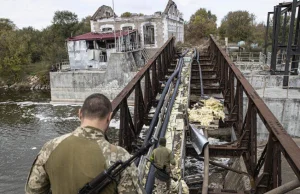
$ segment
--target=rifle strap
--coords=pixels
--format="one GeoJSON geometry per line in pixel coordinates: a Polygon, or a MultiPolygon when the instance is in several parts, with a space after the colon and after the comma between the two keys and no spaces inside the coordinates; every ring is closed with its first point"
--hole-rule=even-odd
{"type": "MultiPolygon", "coordinates": [[[[116,157],[117,158],[112,158],[114,159],[108,162],[113,163],[117,161],[118,161],[118,151],[116,146],[112,144],[110,144],[111,155],[112,157],[112,153],[115,153],[116,157]]],[[[119,183],[121,176],[121,175],[118,177],[112,177],[113,179],[116,183],[117,185],[119,183]]],[[[109,166],[111,166],[110,163],[109,166]]]]}

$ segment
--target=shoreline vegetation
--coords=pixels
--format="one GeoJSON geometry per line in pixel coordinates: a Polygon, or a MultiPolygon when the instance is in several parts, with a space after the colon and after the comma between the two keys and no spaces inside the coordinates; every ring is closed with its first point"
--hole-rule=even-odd
{"type": "Polygon", "coordinates": [[[8,90],[25,91],[43,90],[48,91],[46,90],[50,90],[50,84],[51,83],[47,82],[42,83],[38,76],[34,75],[36,76],[29,76],[28,75],[27,80],[15,83],[11,85],[7,85],[2,81],[1,85],[0,83],[0,88],[3,89],[8,90]]]}
{"type": "Polygon", "coordinates": [[[13,21],[7,18],[0,18],[0,88],[20,90],[50,90],[50,84],[49,73],[53,65],[62,60],[68,58],[66,43],[67,38],[85,33],[90,32],[90,15],[80,20],[76,14],[69,11],[56,11],[50,25],[43,29],[39,30],[32,27],[31,26],[20,29],[15,25],[13,21]]]}

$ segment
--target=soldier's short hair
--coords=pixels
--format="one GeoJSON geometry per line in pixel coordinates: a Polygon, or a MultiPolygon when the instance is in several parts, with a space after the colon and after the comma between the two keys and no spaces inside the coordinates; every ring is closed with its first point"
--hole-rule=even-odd
{"type": "Polygon", "coordinates": [[[159,139],[159,145],[164,146],[166,146],[166,138],[163,137],[159,139]]]}
{"type": "Polygon", "coordinates": [[[112,106],[110,101],[107,97],[102,94],[98,93],[96,93],[87,97],[84,102],[81,109],[82,116],[83,118],[100,119],[104,119],[112,110],[112,106]]]}

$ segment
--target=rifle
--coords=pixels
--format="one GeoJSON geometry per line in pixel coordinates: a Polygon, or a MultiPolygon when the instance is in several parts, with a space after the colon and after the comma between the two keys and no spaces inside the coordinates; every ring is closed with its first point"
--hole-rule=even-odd
{"type": "Polygon", "coordinates": [[[149,162],[151,162],[149,163],[162,173],[166,175],[165,176],[170,178],[174,180],[174,181],[178,181],[178,179],[177,178],[172,176],[172,175],[167,173],[165,170],[166,169],[162,169],[160,168],[147,158],[145,159],[149,162]]]}
{"type": "Polygon", "coordinates": [[[115,181],[118,176],[129,166],[130,166],[133,161],[146,153],[151,146],[155,143],[155,139],[154,141],[150,142],[144,147],[143,147],[136,153],[130,158],[127,161],[123,162],[120,160],[116,161],[112,166],[102,172],[96,177],[88,183],[87,183],[79,190],[78,194],[97,194],[113,181],[115,181]]]}

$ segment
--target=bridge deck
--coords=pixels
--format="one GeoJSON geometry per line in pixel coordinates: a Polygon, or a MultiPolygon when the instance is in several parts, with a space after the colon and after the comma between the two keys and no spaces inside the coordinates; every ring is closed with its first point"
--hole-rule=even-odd
{"type": "MultiPolygon", "coordinates": [[[[264,102],[243,75],[217,43],[211,35],[208,52],[200,59],[203,70],[203,88],[205,94],[223,99],[225,107],[226,115],[225,121],[220,123],[221,132],[232,129],[233,133],[237,140],[225,145],[209,145],[210,157],[223,157],[242,158],[245,163],[245,167],[251,182],[251,189],[257,193],[264,193],[282,185],[282,172],[281,157],[283,156],[291,167],[296,178],[300,179],[300,149],[292,139],[286,132],[280,123],[268,108],[264,102]],[[257,119],[259,115],[269,133],[269,137],[266,147],[258,158],[257,135],[257,119]]],[[[157,103],[155,98],[162,90],[169,73],[177,67],[171,64],[175,55],[174,44],[174,39],[170,38],[165,44],[156,54],[113,101],[114,115],[120,110],[120,128],[119,145],[123,146],[130,151],[133,151],[132,142],[136,142],[146,120],[149,111],[152,106],[156,107],[157,103]],[[127,101],[130,94],[134,94],[135,98],[135,104],[133,118],[131,117],[127,101]]],[[[192,64],[190,74],[191,75],[190,88],[191,93],[190,100],[192,105],[198,97],[201,91],[199,74],[195,65],[192,64]]],[[[238,191],[238,188],[229,190],[215,190],[211,187],[208,193],[246,193],[250,191],[238,191]]],[[[154,127],[150,125],[144,142],[152,136],[154,127]]],[[[186,153],[192,155],[196,153],[189,144],[186,144],[186,153]]],[[[179,162],[184,164],[185,152],[181,150],[179,162]]],[[[178,118],[183,120],[182,124],[185,128],[187,133],[187,123],[183,116],[178,118]]],[[[190,189],[197,193],[199,188],[190,189]]],[[[182,133],[182,140],[186,140],[182,133]]],[[[179,148],[183,146],[187,142],[184,142],[179,148]]],[[[181,171],[180,176],[185,176],[181,171]]],[[[172,145],[173,148],[177,146],[172,145]]]]}

